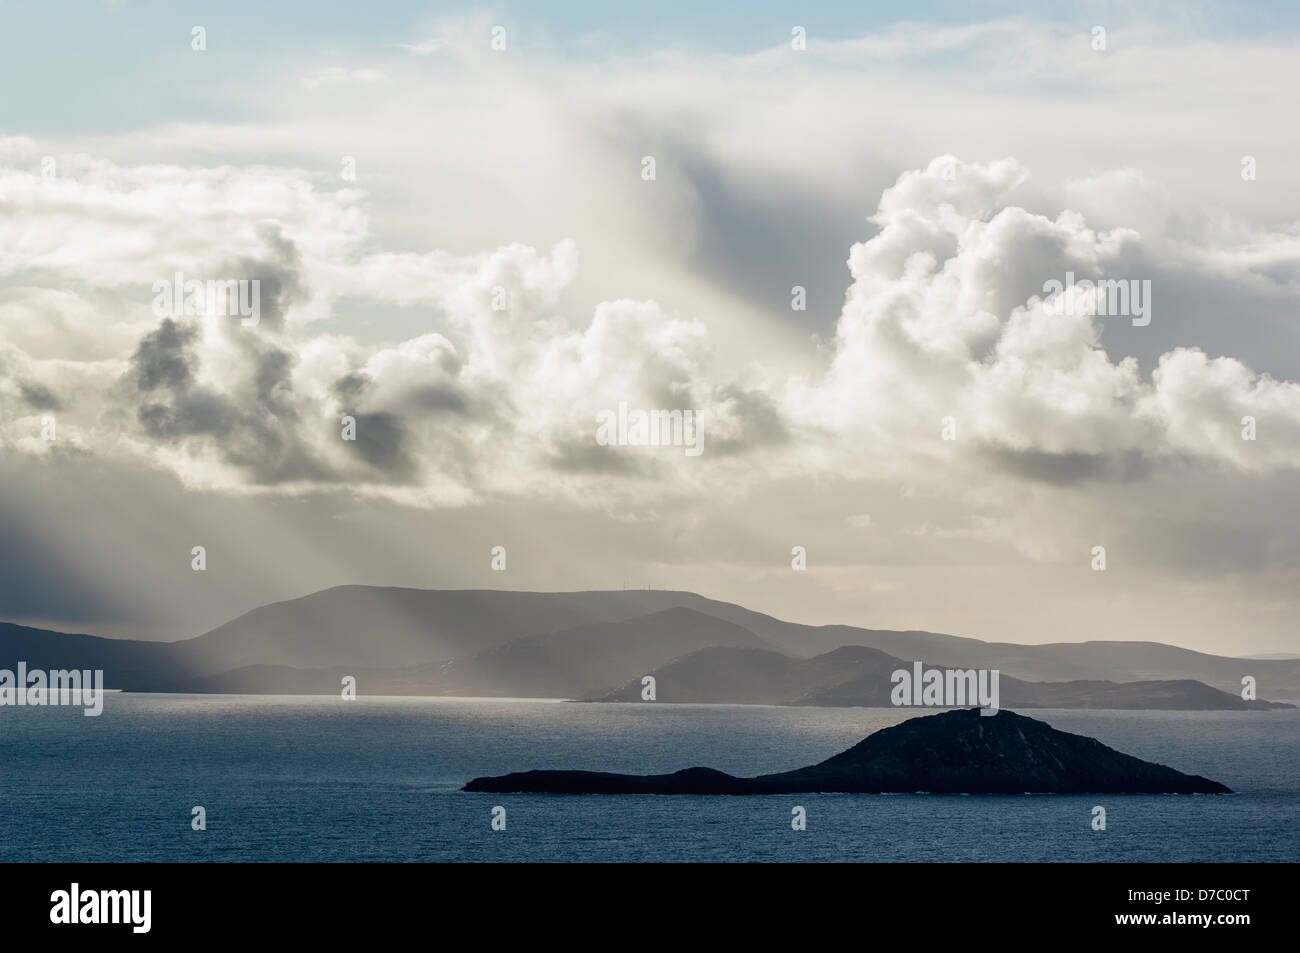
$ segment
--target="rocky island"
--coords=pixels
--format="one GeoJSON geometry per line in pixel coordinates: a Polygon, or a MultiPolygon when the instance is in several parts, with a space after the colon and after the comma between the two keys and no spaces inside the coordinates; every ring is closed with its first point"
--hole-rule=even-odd
{"type": "Polygon", "coordinates": [[[851,748],[817,764],[787,772],[742,778],[704,767],[689,768],[670,774],[645,776],[570,770],[538,770],[472,779],[462,790],[495,793],[744,795],[808,793],[1059,794],[1224,794],[1232,791],[1218,782],[1123,754],[1091,738],[1054,729],[1046,723],[1005,710],[982,716],[978,709],[960,709],[919,717],[875,732],[851,748]]]}

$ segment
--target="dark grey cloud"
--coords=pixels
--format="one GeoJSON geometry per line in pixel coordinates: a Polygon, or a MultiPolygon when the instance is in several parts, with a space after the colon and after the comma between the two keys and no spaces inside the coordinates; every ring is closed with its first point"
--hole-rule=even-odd
{"type": "Polygon", "coordinates": [[[356,451],[365,464],[386,477],[385,482],[406,482],[413,478],[417,469],[411,446],[411,439],[408,426],[400,416],[389,412],[356,413],[356,451]]]}
{"type": "Polygon", "coordinates": [[[198,440],[225,462],[245,469],[254,482],[266,484],[331,477],[331,469],[315,457],[298,435],[299,413],[293,399],[291,373],[297,357],[253,334],[234,337],[245,362],[244,378],[233,382],[229,395],[197,383],[193,369],[198,362],[194,352],[198,339],[198,327],[181,325],[168,317],[142,339],[131,360],[131,373],[141,400],[137,418],[148,435],[173,445],[198,440]]]}
{"type": "MultiPolygon", "coordinates": [[[[599,445],[595,439],[595,423],[593,422],[591,435],[587,437],[577,435],[552,438],[546,447],[539,449],[539,457],[546,466],[557,471],[575,474],[601,475],[653,479],[664,472],[664,462],[639,448],[630,448],[614,445],[599,445]]],[[[682,453],[675,448],[660,448],[665,453],[682,453]]]]}
{"type": "MultiPolygon", "coordinates": [[[[277,225],[269,224],[258,231],[267,252],[263,258],[236,260],[218,270],[222,278],[257,280],[260,284],[260,321],[244,327],[239,316],[229,317],[228,339],[241,358],[235,376],[221,392],[197,381],[199,325],[167,318],[142,338],[131,359],[129,375],[140,402],[136,418],[149,436],[172,445],[198,444],[226,463],[244,469],[253,483],[263,484],[334,479],[338,475],[308,447],[300,431],[301,413],[293,389],[292,374],[298,358],[294,352],[275,343],[291,305],[303,296],[300,253],[277,225]]],[[[382,420],[374,428],[381,433],[377,452],[385,461],[394,459],[382,436],[395,428],[382,420]]]]}
{"type": "Polygon", "coordinates": [[[986,445],[981,448],[981,455],[1000,471],[1019,477],[1046,483],[1062,485],[1089,482],[1123,482],[1140,480],[1152,472],[1152,464],[1138,451],[1129,451],[1118,453],[1083,453],[1079,452],[1059,453],[1013,449],[986,445]]]}
{"type": "Polygon", "coordinates": [[[335,381],[331,389],[343,413],[353,417],[356,425],[354,448],[356,458],[370,470],[366,477],[369,481],[392,484],[408,484],[418,477],[420,455],[442,456],[446,472],[458,474],[463,481],[469,479],[474,465],[471,452],[456,447],[452,433],[444,433],[442,446],[419,447],[412,429],[414,424],[427,417],[437,418],[447,414],[463,417],[469,414],[470,403],[466,394],[452,384],[439,382],[418,386],[405,393],[403,406],[396,409],[371,409],[374,381],[364,372],[352,372],[335,381]]]}
{"type": "Polygon", "coordinates": [[[21,398],[35,409],[56,411],[63,409],[63,404],[52,390],[39,383],[28,380],[19,382],[19,390],[21,398]]]}
{"type": "Polygon", "coordinates": [[[176,390],[187,388],[193,377],[193,359],[190,350],[198,334],[198,328],[191,324],[182,324],[170,318],[165,318],[156,329],[143,337],[131,359],[131,364],[137,388],[144,393],[162,389],[176,390]]]}
{"type": "Polygon", "coordinates": [[[715,391],[715,399],[726,406],[730,416],[741,425],[740,433],[723,438],[710,431],[707,417],[702,418],[703,441],[706,453],[718,455],[734,455],[756,452],[765,452],[789,443],[790,434],[776,401],[768,394],[760,390],[732,384],[720,386],[715,391]]]}
{"type": "Polygon", "coordinates": [[[345,407],[353,407],[370,386],[371,380],[363,373],[349,373],[335,382],[332,389],[339,402],[345,407]]]}
{"type": "MultiPolygon", "coordinates": [[[[452,383],[439,381],[420,385],[410,389],[404,394],[405,402],[402,410],[414,417],[424,413],[436,414],[447,413],[459,415],[469,415],[471,411],[471,399],[464,390],[452,383]]],[[[335,381],[330,389],[343,408],[366,408],[369,396],[373,393],[373,381],[365,372],[352,372],[335,381]]]]}
{"type": "Polygon", "coordinates": [[[280,225],[272,222],[259,226],[257,234],[266,251],[258,257],[243,257],[234,259],[218,268],[218,274],[222,279],[255,280],[259,281],[260,327],[272,332],[282,331],[285,327],[287,311],[305,297],[301,254],[292,240],[284,235],[280,225]]]}

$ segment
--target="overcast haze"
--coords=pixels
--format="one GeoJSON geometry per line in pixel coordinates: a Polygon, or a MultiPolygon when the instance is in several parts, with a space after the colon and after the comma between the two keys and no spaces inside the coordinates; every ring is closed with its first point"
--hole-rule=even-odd
{"type": "Polygon", "coordinates": [[[0,2],[0,533],[0,619],[98,634],[170,639],[195,635],[255,606],[339,584],[549,589],[683,588],[800,622],[922,629],[1013,642],[1148,638],[1226,655],[1300,651],[1300,207],[1295,14],[1266,5],[1086,4],[1064,21],[1047,6],[1011,17],[1001,5],[918,4],[912,22],[887,22],[851,8],[805,16],[763,6],[741,24],[686,6],[620,15],[564,4],[545,16],[519,8],[288,6],[256,21],[257,5],[177,9],[127,2],[86,5],[77,16],[0,2]],[[261,281],[261,321],[251,328],[224,314],[158,318],[152,286],[174,276],[261,281]],[[1150,281],[1150,321],[1050,312],[1043,284],[1067,275],[1150,281]],[[596,415],[620,405],[698,412],[704,448],[600,446],[596,415]],[[207,548],[207,571],[191,570],[193,546],[207,548]],[[807,571],[791,569],[793,546],[806,547],[807,571]],[[492,547],[506,547],[507,570],[492,570],[492,547]],[[807,49],[791,49],[793,27],[806,27],[807,49]],[[355,418],[356,440],[341,439],[342,417],[355,418]]]}

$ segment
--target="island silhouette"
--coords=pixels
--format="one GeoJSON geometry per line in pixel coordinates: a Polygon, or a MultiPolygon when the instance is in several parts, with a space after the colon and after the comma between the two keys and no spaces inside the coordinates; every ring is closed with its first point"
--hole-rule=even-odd
{"type": "Polygon", "coordinates": [[[462,791],[498,793],[745,795],[808,793],[1055,794],[1232,794],[1226,785],[1121,753],[1094,739],[1054,729],[1047,723],[1005,710],[987,716],[974,707],[918,717],[875,732],[851,748],[817,764],[790,771],[743,779],[707,767],[694,767],[664,775],[635,775],[573,770],[536,770],[471,780],[462,791]]]}

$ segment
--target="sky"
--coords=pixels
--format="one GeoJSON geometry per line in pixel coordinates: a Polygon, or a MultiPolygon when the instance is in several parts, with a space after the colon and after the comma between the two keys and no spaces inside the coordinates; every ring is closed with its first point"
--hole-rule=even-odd
{"type": "Polygon", "coordinates": [[[118,637],[190,638],[256,606],[344,583],[558,590],[653,586],[694,591],[796,621],[930,630],[1014,643],[1145,638],[1227,655],[1300,651],[1300,324],[1300,137],[1295,128],[1300,11],[1285,4],[949,3],[807,5],[594,5],[62,3],[0,3],[0,619],[118,637]],[[700,423],[698,451],[607,440],[598,424],[620,408],[688,412],[700,423]],[[257,323],[208,302],[194,314],[162,312],[155,299],[181,280],[259,282],[257,323]],[[1112,307],[1069,279],[1123,281],[1130,307],[1112,307]]]}

